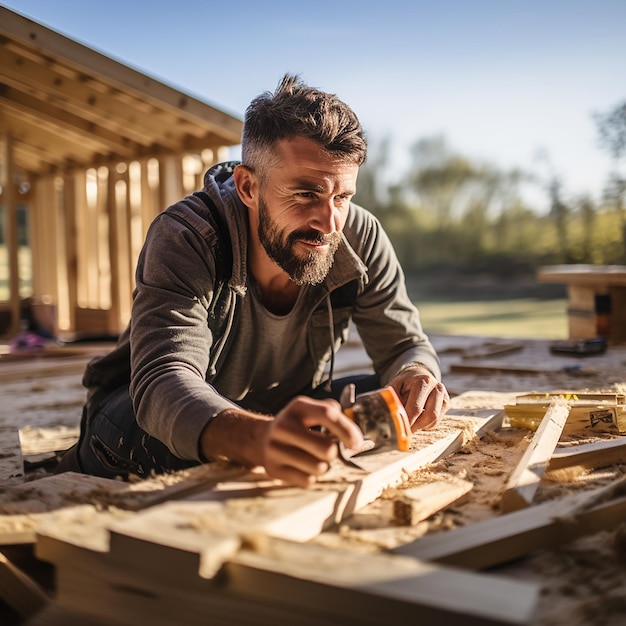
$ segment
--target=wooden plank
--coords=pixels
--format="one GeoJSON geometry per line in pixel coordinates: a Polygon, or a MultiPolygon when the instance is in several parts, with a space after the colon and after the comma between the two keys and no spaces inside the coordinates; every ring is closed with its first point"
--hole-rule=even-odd
{"type": "Polygon", "coordinates": [[[393,502],[393,514],[395,523],[413,526],[461,499],[473,488],[473,483],[460,479],[448,479],[432,481],[419,486],[403,490],[393,502]]]}
{"type": "Polygon", "coordinates": [[[541,268],[538,273],[538,278],[540,282],[560,283],[565,283],[569,285],[579,285],[599,287],[605,287],[608,285],[626,285],[626,266],[618,265],[566,264],[568,265],[559,265],[545,266],[541,268]]]}
{"type": "MultiPolygon", "coordinates": [[[[100,552],[66,543],[59,523],[43,528],[37,547],[38,556],[57,564],[59,600],[63,606],[77,610],[89,609],[99,615],[130,624],[136,615],[156,626],[182,622],[189,626],[204,625],[208,614],[215,623],[225,625],[290,625],[294,623],[313,626],[320,624],[343,626],[385,625],[400,619],[417,623],[472,624],[527,624],[534,614],[538,597],[537,586],[423,563],[412,558],[348,551],[280,540],[254,533],[240,539],[239,547],[226,556],[222,568],[203,569],[202,563],[223,539],[223,527],[214,532],[205,526],[194,529],[199,537],[195,558],[183,549],[165,551],[161,544],[151,544],[127,559],[126,546],[110,544],[111,552],[100,552]]],[[[64,526],[72,532],[72,521],[65,515],[64,526]]],[[[85,527],[81,519],[75,525],[85,527]]]]}
{"type": "Polygon", "coordinates": [[[523,342],[499,341],[486,341],[479,345],[466,348],[462,350],[463,358],[470,359],[477,358],[477,359],[503,355],[521,351],[524,347],[523,342]]]}
{"type": "Polygon", "coordinates": [[[45,519],[47,514],[65,507],[70,507],[81,501],[94,504],[98,503],[98,493],[103,501],[103,488],[111,492],[115,489],[125,489],[125,483],[68,472],[67,473],[43,478],[35,481],[31,481],[5,491],[0,506],[0,545],[8,545],[34,542],[37,527],[45,519]]]}
{"type": "Polygon", "coordinates": [[[556,451],[552,456],[549,462],[547,470],[549,472],[566,468],[577,467],[591,470],[607,467],[617,464],[622,464],[626,463],[626,438],[616,438],[603,441],[599,441],[586,444],[581,444],[556,451]]]}
{"type": "Polygon", "coordinates": [[[268,478],[264,473],[251,473],[239,481],[230,481],[187,498],[185,502],[170,503],[153,509],[126,523],[120,536],[113,528],[113,541],[124,541],[127,536],[157,542],[160,536],[166,546],[178,536],[173,529],[193,523],[198,524],[209,523],[213,529],[218,523],[237,534],[252,528],[273,536],[298,541],[308,541],[323,531],[334,526],[377,498],[387,488],[401,483],[405,476],[460,449],[470,431],[478,436],[501,425],[503,414],[501,410],[452,410],[448,418],[454,426],[415,435],[430,442],[405,453],[397,450],[367,454],[358,457],[358,462],[367,472],[351,468],[337,461],[312,489],[296,488],[268,478]]]}
{"type": "Polygon", "coordinates": [[[89,626],[123,626],[118,622],[113,622],[109,620],[102,620],[89,613],[74,611],[61,607],[57,602],[50,602],[47,606],[23,623],[23,626],[68,626],[72,625],[89,626]]]}
{"type": "Polygon", "coordinates": [[[365,554],[269,539],[261,541],[257,549],[241,551],[225,564],[225,573],[234,590],[244,598],[267,599],[277,603],[291,605],[308,614],[328,611],[333,623],[384,624],[408,622],[413,623],[475,624],[528,623],[534,613],[537,589],[505,578],[472,576],[470,572],[441,567],[383,554],[365,554]]]}
{"type": "MultiPolygon", "coordinates": [[[[237,501],[239,512],[247,508],[254,513],[240,515],[238,525],[259,527],[271,534],[295,540],[306,541],[339,522],[378,497],[384,489],[400,482],[406,474],[457,450],[462,446],[468,430],[478,435],[500,426],[504,414],[499,410],[451,411],[448,420],[459,427],[443,428],[416,435],[430,442],[406,453],[394,450],[359,457],[359,462],[368,472],[351,469],[338,462],[312,490],[299,490],[269,479],[265,475],[218,463],[205,465],[134,484],[77,474],[70,472],[27,483],[22,490],[10,490],[0,508],[0,544],[34,542],[37,528],[48,512],[67,506],[84,503],[117,507],[128,510],[138,510],[177,498],[195,498],[197,503],[189,515],[202,516],[201,501],[237,501]]],[[[235,506],[231,503],[227,506],[229,511],[235,506]]],[[[156,522],[154,529],[162,527],[156,522]]]]}
{"type": "Polygon", "coordinates": [[[530,505],[538,488],[539,484],[561,435],[569,414],[569,405],[562,402],[553,402],[548,409],[541,423],[521,459],[511,475],[501,499],[501,507],[504,512],[510,512],[530,505]]]}
{"type": "Polygon", "coordinates": [[[626,497],[603,503],[566,520],[565,515],[574,510],[581,501],[580,494],[567,497],[492,518],[453,530],[432,534],[394,549],[393,553],[411,556],[419,559],[458,566],[479,569],[496,566],[526,555],[537,549],[552,549],[585,535],[612,528],[623,522],[626,512],[626,497]]]}
{"type": "Polygon", "coordinates": [[[448,370],[452,373],[505,373],[519,375],[534,375],[549,372],[559,371],[561,369],[554,366],[548,367],[544,366],[526,365],[513,365],[502,362],[487,362],[483,361],[474,363],[468,361],[461,363],[451,363],[448,370]]]}
{"type": "Polygon", "coordinates": [[[59,359],[47,358],[39,358],[33,354],[30,360],[11,364],[0,369],[0,382],[7,382],[51,376],[58,376],[66,374],[75,374],[78,376],[82,375],[87,361],[84,357],[80,358],[63,358],[59,359]]]}
{"type": "Polygon", "coordinates": [[[46,605],[49,600],[48,596],[38,584],[13,564],[4,554],[0,552],[0,599],[10,606],[22,619],[27,619],[34,615],[46,605]]]}
{"type": "Polygon", "coordinates": [[[122,510],[135,511],[172,499],[184,497],[199,491],[205,491],[221,481],[235,478],[248,473],[243,468],[218,462],[203,465],[172,474],[136,483],[129,483],[71,472],[49,476],[22,484],[5,491],[0,506],[0,545],[34,542],[38,526],[47,519],[52,512],[82,504],[89,504],[100,508],[111,507],[122,510]]]}
{"type": "Polygon", "coordinates": [[[24,466],[19,432],[17,428],[10,426],[0,428],[0,491],[10,487],[13,485],[18,485],[24,482],[24,466]]]}

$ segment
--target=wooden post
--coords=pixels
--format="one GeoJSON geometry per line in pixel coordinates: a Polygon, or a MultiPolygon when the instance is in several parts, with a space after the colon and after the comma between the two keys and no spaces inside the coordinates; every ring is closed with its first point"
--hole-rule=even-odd
{"type": "Polygon", "coordinates": [[[5,129],[2,143],[3,153],[3,159],[5,166],[5,178],[2,182],[2,203],[4,207],[5,223],[5,234],[8,257],[9,289],[9,297],[11,317],[11,323],[9,329],[9,336],[17,335],[20,331],[21,313],[19,286],[18,239],[17,226],[17,202],[15,186],[15,176],[13,156],[12,136],[9,130],[5,129]]]}
{"type": "Polygon", "coordinates": [[[76,193],[73,176],[66,175],[62,181],[62,190],[55,190],[55,207],[63,218],[63,228],[65,244],[64,266],[62,270],[65,276],[65,292],[62,298],[60,285],[58,286],[59,300],[59,319],[66,317],[64,323],[70,331],[76,331],[76,312],[78,305],[78,239],[76,193]],[[62,317],[62,312],[66,313],[62,317]]]}

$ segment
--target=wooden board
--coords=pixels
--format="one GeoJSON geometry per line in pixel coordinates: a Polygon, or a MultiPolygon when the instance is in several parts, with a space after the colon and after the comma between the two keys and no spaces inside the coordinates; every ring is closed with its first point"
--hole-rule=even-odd
{"type": "Polygon", "coordinates": [[[568,418],[570,407],[565,403],[555,403],[551,404],[521,459],[511,475],[501,499],[501,507],[504,512],[510,512],[530,505],[538,488],[568,418]]]}
{"type": "Polygon", "coordinates": [[[4,554],[0,552],[0,600],[7,604],[23,619],[31,617],[44,607],[49,600],[48,596],[38,584],[13,564],[4,554]]]}
{"type": "Polygon", "coordinates": [[[605,440],[585,444],[581,444],[556,451],[552,456],[549,462],[548,471],[553,471],[566,468],[575,467],[580,467],[586,469],[595,469],[607,467],[616,464],[622,464],[626,463],[626,437],[605,440]]]}
{"type": "MultiPolygon", "coordinates": [[[[421,435],[430,442],[406,453],[393,450],[359,457],[359,463],[369,471],[361,472],[337,463],[312,490],[299,490],[270,479],[262,473],[250,472],[240,467],[221,463],[207,464],[169,475],[132,484],[69,472],[30,482],[6,492],[0,507],[0,545],[34,542],[37,528],[50,512],[81,503],[136,511],[165,502],[182,498],[196,498],[193,515],[202,516],[202,503],[220,502],[229,516],[233,510],[245,511],[248,507],[254,514],[240,516],[240,524],[253,525],[277,536],[306,541],[350,515],[379,496],[385,488],[401,481],[404,475],[459,449],[467,435],[463,428],[442,429],[421,435]]],[[[450,411],[450,417],[478,435],[500,427],[503,413],[499,410],[450,411]]]]}
{"type": "Polygon", "coordinates": [[[53,512],[83,504],[88,504],[101,509],[111,507],[121,510],[135,511],[172,499],[183,497],[201,490],[207,490],[221,481],[235,478],[247,473],[245,469],[222,463],[214,463],[200,466],[165,476],[136,483],[129,483],[70,472],[49,476],[22,484],[5,491],[0,502],[0,545],[34,542],[38,526],[53,512]]]}
{"type": "Polygon", "coordinates": [[[474,483],[458,478],[457,479],[437,480],[407,489],[402,490],[393,501],[393,514],[395,522],[402,525],[415,525],[431,516],[435,513],[458,501],[472,490],[474,483]]]}
{"type": "Polygon", "coordinates": [[[499,516],[456,529],[433,534],[396,548],[393,552],[424,560],[477,569],[483,569],[508,562],[542,548],[551,549],[587,534],[613,528],[622,523],[626,515],[626,496],[599,505],[589,510],[585,510],[575,517],[565,518],[571,511],[576,510],[580,503],[591,497],[589,493],[585,492],[499,516]]]}
{"type": "Polygon", "coordinates": [[[299,541],[308,541],[325,530],[334,526],[377,498],[387,488],[401,483],[405,476],[460,449],[470,431],[474,437],[500,427],[503,415],[502,410],[451,410],[448,420],[454,419],[465,427],[444,429],[420,434],[430,442],[425,445],[419,445],[408,452],[393,450],[358,456],[358,462],[367,472],[345,466],[339,461],[318,481],[314,488],[300,489],[269,479],[264,473],[252,473],[240,480],[229,481],[189,497],[183,502],[164,504],[159,510],[153,509],[125,525],[125,533],[144,538],[159,542],[158,535],[166,543],[173,540],[172,526],[179,527],[192,519],[198,524],[220,520],[238,534],[251,528],[276,537],[299,541]]]}
{"type": "MultiPolygon", "coordinates": [[[[182,623],[191,626],[206,624],[207,615],[219,625],[315,626],[319,624],[349,626],[383,625],[408,619],[411,623],[478,624],[527,624],[535,611],[539,590],[533,585],[421,563],[411,558],[347,551],[271,538],[260,534],[227,538],[230,529],[182,526],[179,530],[188,530],[186,546],[178,548],[145,542],[129,537],[127,542],[111,542],[107,549],[105,536],[96,545],[91,537],[85,540],[99,550],[67,544],[64,537],[74,533],[72,520],[65,513],[62,524],[49,524],[41,530],[36,550],[39,556],[56,564],[59,602],[66,608],[78,611],[86,610],[123,624],[134,624],[139,617],[154,626],[182,623]],[[215,550],[231,540],[232,546],[216,560],[215,550]],[[206,561],[217,561],[211,569],[204,566],[206,561]]],[[[84,519],[75,521],[79,534],[84,532],[84,519]]]]}
{"type": "Polygon", "coordinates": [[[55,359],[53,358],[41,359],[34,357],[30,360],[26,360],[5,365],[0,368],[0,383],[1,383],[53,376],[75,374],[79,379],[84,371],[87,360],[84,358],[71,358],[55,359]]]}

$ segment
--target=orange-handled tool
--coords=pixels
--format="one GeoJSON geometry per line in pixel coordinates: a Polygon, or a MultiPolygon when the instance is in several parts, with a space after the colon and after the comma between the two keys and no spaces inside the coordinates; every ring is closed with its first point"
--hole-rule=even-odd
{"type": "Polygon", "coordinates": [[[408,451],[411,438],[411,429],[406,411],[395,390],[390,385],[381,389],[357,395],[351,405],[343,408],[343,412],[357,424],[366,439],[371,440],[374,444],[372,450],[390,445],[401,451],[408,451]]]}

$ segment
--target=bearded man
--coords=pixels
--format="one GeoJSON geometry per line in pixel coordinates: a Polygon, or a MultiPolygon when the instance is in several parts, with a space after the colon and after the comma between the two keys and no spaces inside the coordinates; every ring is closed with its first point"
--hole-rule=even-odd
{"type": "Polygon", "coordinates": [[[297,75],[285,75],[274,93],[266,92],[254,99],[246,110],[242,140],[242,162],[217,164],[205,174],[204,189],[167,208],[152,222],[138,261],[131,320],[113,352],[88,364],[83,381],[88,390],[79,442],[62,458],[57,471],[71,470],[108,477],[144,477],[222,458],[250,467],[263,466],[269,475],[303,487],[311,484],[328,469],[338,453],[337,442],[357,450],[364,435],[342,411],[337,399],[346,383],[355,383],[357,394],[390,384],[405,407],[412,430],[434,427],[448,409],[449,397],[442,383],[438,358],[420,323],[418,311],[408,297],[403,273],[388,237],[372,214],[353,203],[358,172],[366,157],[367,144],[355,112],[335,96],[304,84],[297,75]],[[333,381],[334,354],[345,341],[354,322],[376,374],[333,381]]]}

